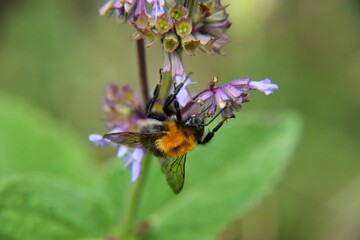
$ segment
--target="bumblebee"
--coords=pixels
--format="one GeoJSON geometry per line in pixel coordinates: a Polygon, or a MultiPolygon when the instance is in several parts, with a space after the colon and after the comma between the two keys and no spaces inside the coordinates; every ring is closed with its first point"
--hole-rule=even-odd
{"type": "Polygon", "coordinates": [[[126,132],[108,133],[102,137],[118,144],[122,144],[134,148],[141,148],[151,153],[159,158],[162,170],[166,176],[167,182],[176,194],[182,190],[185,178],[185,165],[187,153],[195,148],[198,144],[202,145],[208,143],[213,137],[215,133],[223,124],[226,119],[224,119],[217,124],[213,130],[204,135],[205,127],[213,121],[221,112],[215,115],[209,122],[205,124],[201,113],[193,115],[184,119],[181,112],[179,104],[176,97],[185,83],[181,83],[174,88],[174,92],[167,97],[162,108],[163,112],[157,112],[153,111],[154,105],[158,100],[160,89],[160,83],[157,84],[152,97],[148,102],[146,106],[145,113],[148,120],[148,123],[141,127],[139,132],[126,132]]]}

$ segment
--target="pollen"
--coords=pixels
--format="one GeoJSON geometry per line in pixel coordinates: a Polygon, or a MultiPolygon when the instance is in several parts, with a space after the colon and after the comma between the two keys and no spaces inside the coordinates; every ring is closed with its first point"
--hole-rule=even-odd
{"type": "Polygon", "coordinates": [[[174,157],[183,155],[190,151],[196,146],[196,142],[194,134],[192,130],[178,125],[173,121],[172,121],[167,124],[168,131],[167,134],[157,141],[157,147],[161,150],[167,155],[171,157],[174,157]]]}

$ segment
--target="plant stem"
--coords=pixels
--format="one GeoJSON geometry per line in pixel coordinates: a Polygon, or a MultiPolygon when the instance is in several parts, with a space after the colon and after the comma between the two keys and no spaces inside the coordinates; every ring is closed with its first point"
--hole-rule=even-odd
{"type": "Polygon", "coordinates": [[[141,90],[144,106],[148,102],[149,98],[149,91],[147,74],[146,63],[145,49],[144,44],[144,40],[142,39],[140,39],[136,41],[137,56],[139,77],[141,90]]]}
{"type": "Polygon", "coordinates": [[[163,74],[162,79],[162,84],[160,89],[159,98],[162,99],[166,99],[166,98],[169,94],[170,89],[172,85],[170,85],[174,82],[172,82],[171,73],[167,72],[163,73],[161,74],[163,74]]]}
{"type": "Polygon", "coordinates": [[[120,234],[120,239],[124,240],[137,239],[137,237],[135,234],[135,230],[136,218],[139,207],[141,201],[140,201],[144,186],[147,175],[148,174],[151,155],[146,154],[142,160],[141,169],[141,173],[139,177],[132,187],[128,201],[126,206],[120,234]]]}
{"type": "MultiPolygon", "coordinates": [[[[123,219],[120,231],[120,238],[123,240],[132,240],[137,238],[135,231],[135,227],[137,214],[141,200],[141,195],[143,191],[145,180],[149,170],[149,164],[151,155],[147,154],[142,158],[141,169],[141,173],[138,179],[132,186],[127,204],[126,205],[123,219]]],[[[146,60],[144,44],[144,39],[136,40],[137,59],[138,65],[139,78],[140,84],[144,105],[146,105],[149,99],[149,93],[147,73],[146,64],[146,60]]]]}
{"type": "Polygon", "coordinates": [[[184,7],[187,8],[188,8],[189,4],[189,0],[185,0],[184,3],[184,7]]]}
{"type": "Polygon", "coordinates": [[[187,8],[188,8],[188,17],[190,18],[192,16],[193,8],[195,1],[196,0],[185,0],[184,3],[184,7],[187,8]]]}

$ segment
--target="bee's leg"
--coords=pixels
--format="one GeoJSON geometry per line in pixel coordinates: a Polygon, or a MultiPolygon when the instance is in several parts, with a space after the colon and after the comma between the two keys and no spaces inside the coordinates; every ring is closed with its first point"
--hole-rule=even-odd
{"type": "Polygon", "coordinates": [[[170,115],[173,114],[173,111],[170,109],[169,108],[174,101],[176,100],[176,96],[177,96],[181,89],[184,85],[183,81],[182,83],[181,83],[174,88],[174,93],[170,94],[166,99],[164,104],[163,109],[165,113],[169,113],[170,115]]]}
{"type": "Polygon", "coordinates": [[[154,93],[153,91],[153,96],[148,102],[146,106],[145,113],[148,118],[149,116],[149,115],[152,111],[152,109],[158,98],[160,90],[160,85],[161,87],[160,83],[158,83],[155,88],[154,93]]]}
{"type": "Polygon", "coordinates": [[[220,129],[223,124],[228,118],[225,118],[217,124],[213,130],[209,132],[205,135],[204,139],[198,142],[200,144],[205,144],[209,142],[213,137],[216,132],[220,129]]]}
{"type": "Polygon", "coordinates": [[[176,98],[174,101],[175,112],[178,124],[179,123],[183,122],[182,121],[182,116],[179,104],[176,98]]]}
{"type": "Polygon", "coordinates": [[[153,119],[163,122],[167,120],[168,118],[168,116],[164,114],[156,112],[151,112],[147,114],[147,118],[153,119]]]}

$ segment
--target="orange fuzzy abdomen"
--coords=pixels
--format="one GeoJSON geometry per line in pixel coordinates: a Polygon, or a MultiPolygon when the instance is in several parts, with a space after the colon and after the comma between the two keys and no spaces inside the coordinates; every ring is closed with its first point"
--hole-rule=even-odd
{"type": "Polygon", "coordinates": [[[181,126],[177,126],[175,122],[172,121],[167,124],[167,134],[157,140],[157,145],[159,149],[165,153],[165,155],[172,157],[180,156],[185,154],[191,150],[196,146],[196,140],[194,134],[192,130],[181,126]]]}

